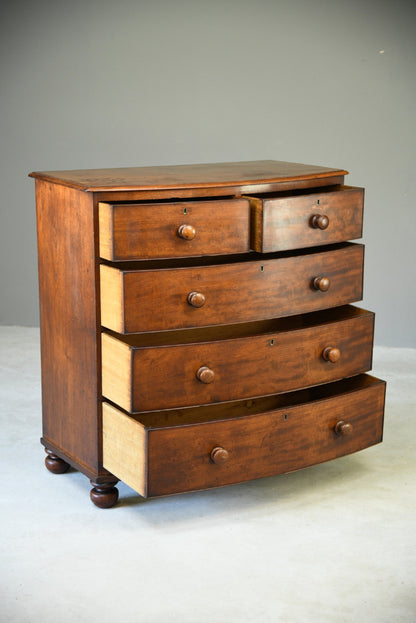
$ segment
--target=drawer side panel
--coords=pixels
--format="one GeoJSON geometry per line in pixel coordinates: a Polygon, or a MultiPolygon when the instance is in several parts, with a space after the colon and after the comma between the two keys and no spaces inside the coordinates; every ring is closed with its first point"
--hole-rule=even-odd
{"type": "Polygon", "coordinates": [[[103,466],[118,478],[134,489],[143,496],[147,496],[147,434],[145,428],[104,401],[103,406],[103,466]]]}

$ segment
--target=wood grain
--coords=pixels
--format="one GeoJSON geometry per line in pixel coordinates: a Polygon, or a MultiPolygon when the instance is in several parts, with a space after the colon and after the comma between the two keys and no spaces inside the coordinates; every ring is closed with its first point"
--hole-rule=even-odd
{"type": "Polygon", "coordinates": [[[119,270],[123,285],[122,300],[116,299],[108,277],[118,269],[101,266],[101,297],[102,323],[106,328],[122,333],[157,331],[243,322],[298,314],[350,303],[362,299],[363,258],[364,246],[348,244],[336,249],[319,252],[246,262],[233,262],[217,265],[155,270],[119,270]],[[197,309],[188,303],[188,294],[196,290],[205,296],[205,304],[197,309]],[[328,291],[322,292],[313,288],[313,279],[318,276],[329,278],[331,285],[328,291]],[[120,310],[120,316],[113,314],[114,309],[120,310]]]}
{"type": "Polygon", "coordinates": [[[131,371],[133,364],[133,350],[125,343],[103,332],[102,337],[102,390],[103,396],[111,397],[112,401],[120,405],[132,404],[132,397],[131,371]]]}
{"type": "Polygon", "coordinates": [[[136,422],[110,405],[104,402],[102,407],[103,411],[103,463],[106,469],[128,484],[143,496],[147,496],[147,485],[146,481],[147,469],[147,435],[144,427],[138,426],[136,422]]]}
{"type": "Polygon", "coordinates": [[[380,442],[382,437],[385,383],[373,377],[363,376],[303,392],[276,398],[288,402],[273,410],[247,415],[240,402],[235,410],[232,405],[225,405],[235,417],[209,421],[210,411],[219,408],[214,405],[189,411],[193,414],[186,422],[178,423],[176,413],[168,412],[160,427],[155,413],[153,424],[143,425],[138,414],[135,419],[109,405],[104,404],[104,464],[117,476],[142,495],[156,496],[221,486],[292,471],[343,456],[380,442]],[[336,424],[347,414],[353,430],[352,435],[344,436],[335,433],[336,424]],[[216,464],[212,459],[212,451],[220,447],[228,460],[216,464]]]}
{"type": "Polygon", "coordinates": [[[335,189],[306,194],[261,198],[250,198],[251,212],[251,246],[256,251],[265,253],[320,245],[356,239],[362,236],[364,189],[344,186],[335,189]],[[329,222],[327,228],[312,227],[312,216],[327,216],[329,222]]]}
{"type": "Polygon", "coordinates": [[[214,201],[157,203],[150,204],[114,205],[99,203],[100,221],[100,256],[108,260],[127,260],[178,257],[184,257],[248,252],[250,247],[249,238],[250,212],[248,199],[231,199],[214,201]],[[185,225],[191,226],[195,231],[195,237],[189,240],[179,235],[179,228],[185,225]]]}
{"type": "Polygon", "coordinates": [[[43,432],[43,444],[96,481],[107,476],[101,465],[100,421],[97,414],[101,394],[99,368],[100,345],[97,339],[97,317],[98,311],[95,244],[95,216],[92,196],[83,192],[37,180],[36,188],[41,336],[43,432]]]}
{"type": "Polygon", "coordinates": [[[126,363],[122,366],[120,358],[112,357],[113,351],[106,347],[106,343],[120,341],[113,337],[103,335],[103,355],[104,367],[110,371],[115,370],[116,379],[106,385],[105,397],[130,412],[165,409],[219,402],[283,392],[332,381],[363,372],[371,369],[374,315],[364,310],[349,313],[348,309],[333,316],[335,320],[317,325],[308,326],[307,316],[303,328],[253,336],[199,343],[182,344],[171,346],[139,347],[129,346],[133,359],[124,358],[126,363]],[[328,346],[338,348],[343,355],[336,363],[324,360],[323,353],[328,346]],[[213,373],[213,382],[205,383],[198,380],[198,371],[207,366],[213,373]]]}
{"type": "Polygon", "coordinates": [[[380,442],[382,438],[385,384],[380,381],[370,386],[350,393],[263,414],[176,428],[165,428],[149,431],[148,449],[149,497],[202,489],[236,483],[296,470],[337,458],[363,449],[380,442]],[[347,436],[337,435],[334,430],[336,423],[347,413],[354,432],[347,436]],[[211,450],[219,445],[229,453],[228,461],[220,465],[214,465],[210,459],[211,450]]]}
{"type": "Polygon", "coordinates": [[[268,184],[290,182],[295,188],[303,181],[313,184],[313,180],[338,178],[347,174],[346,170],[279,161],[267,160],[263,161],[253,161],[183,165],[98,169],[34,172],[29,175],[33,177],[85,190],[97,192],[102,191],[147,190],[203,188],[222,188],[260,184],[268,184]]]}

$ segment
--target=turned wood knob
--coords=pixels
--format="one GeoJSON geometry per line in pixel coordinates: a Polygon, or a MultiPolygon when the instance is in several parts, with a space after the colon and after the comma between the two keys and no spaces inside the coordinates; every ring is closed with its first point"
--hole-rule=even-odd
{"type": "Polygon", "coordinates": [[[314,278],[313,283],[313,287],[317,290],[324,292],[328,290],[330,286],[330,279],[326,277],[320,276],[314,278]]]}
{"type": "Polygon", "coordinates": [[[190,305],[194,307],[198,308],[203,306],[205,302],[205,298],[204,294],[196,291],[193,291],[188,294],[187,300],[189,304],[190,305]]]}
{"type": "Polygon", "coordinates": [[[337,422],[334,428],[335,433],[339,435],[346,436],[351,435],[353,431],[353,427],[351,423],[342,420],[338,422],[337,422]]]}
{"type": "Polygon", "coordinates": [[[177,231],[179,237],[180,237],[186,240],[191,240],[195,237],[196,233],[196,229],[191,225],[185,224],[181,224],[183,225],[180,225],[177,231]]]}
{"type": "Polygon", "coordinates": [[[210,456],[211,459],[214,463],[219,465],[224,463],[228,461],[229,457],[229,452],[225,449],[223,447],[217,446],[211,451],[210,456]]]}
{"type": "Polygon", "coordinates": [[[341,352],[339,348],[328,346],[330,347],[327,347],[323,350],[322,355],[325,360],[330,362],[335,363],[339,360],[341,356],[341,352]]]}
{"type": "Polygon", "coordinates": [[[207,366],[201,366],[196,373],[196,376],[199,381],[203,383],[208,384],[213,382],[215,378],[215,374],[214,371],[207,366]]]}
{"type": "Polygon", "coordinates": [[[311,226],[314,228],[318,228],[322,230],[328,229],[327,228],[329,224],[329,218],[325,215],[313,215],[311,219],[311,226]]]}

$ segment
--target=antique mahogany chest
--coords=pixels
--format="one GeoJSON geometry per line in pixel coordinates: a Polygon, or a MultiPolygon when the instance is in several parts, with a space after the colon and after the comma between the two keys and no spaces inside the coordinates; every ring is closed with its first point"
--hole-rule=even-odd
{"type": "Polygon", "coordinates": [[[372,364],[374,313],[350,305],[362,299],[364,246],[349,241],[362,237],[363,189],[344,185],[345,170],[274,161],[258,161],[206,165],[39,172],[30,174],[36,179],[41,327],[43,435],[48,470],[63,474],[71,464],[91,479],[91,498],[98,507],[113,507],[119,495],[115,485],[121,479],[145,498],[221,486],[299,469],[364,449],[382,440],[385,383],[367,374],[372,364]]]}

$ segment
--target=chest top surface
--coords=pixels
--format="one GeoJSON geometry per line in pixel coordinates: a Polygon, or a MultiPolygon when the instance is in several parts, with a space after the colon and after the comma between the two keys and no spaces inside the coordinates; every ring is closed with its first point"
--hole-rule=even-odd
{"type": "Polygon", "coordinates": [[[286,182],[338,177],[348,174],[346,170],[303,164],[269,160],[253,161],[204,164],[118,168],[32,172],[30,176],[42,180],[91,192],[129,190],[185,189],[189,188],[230,187],[249,184],[272,183],[278,184],[286,182]]]}

